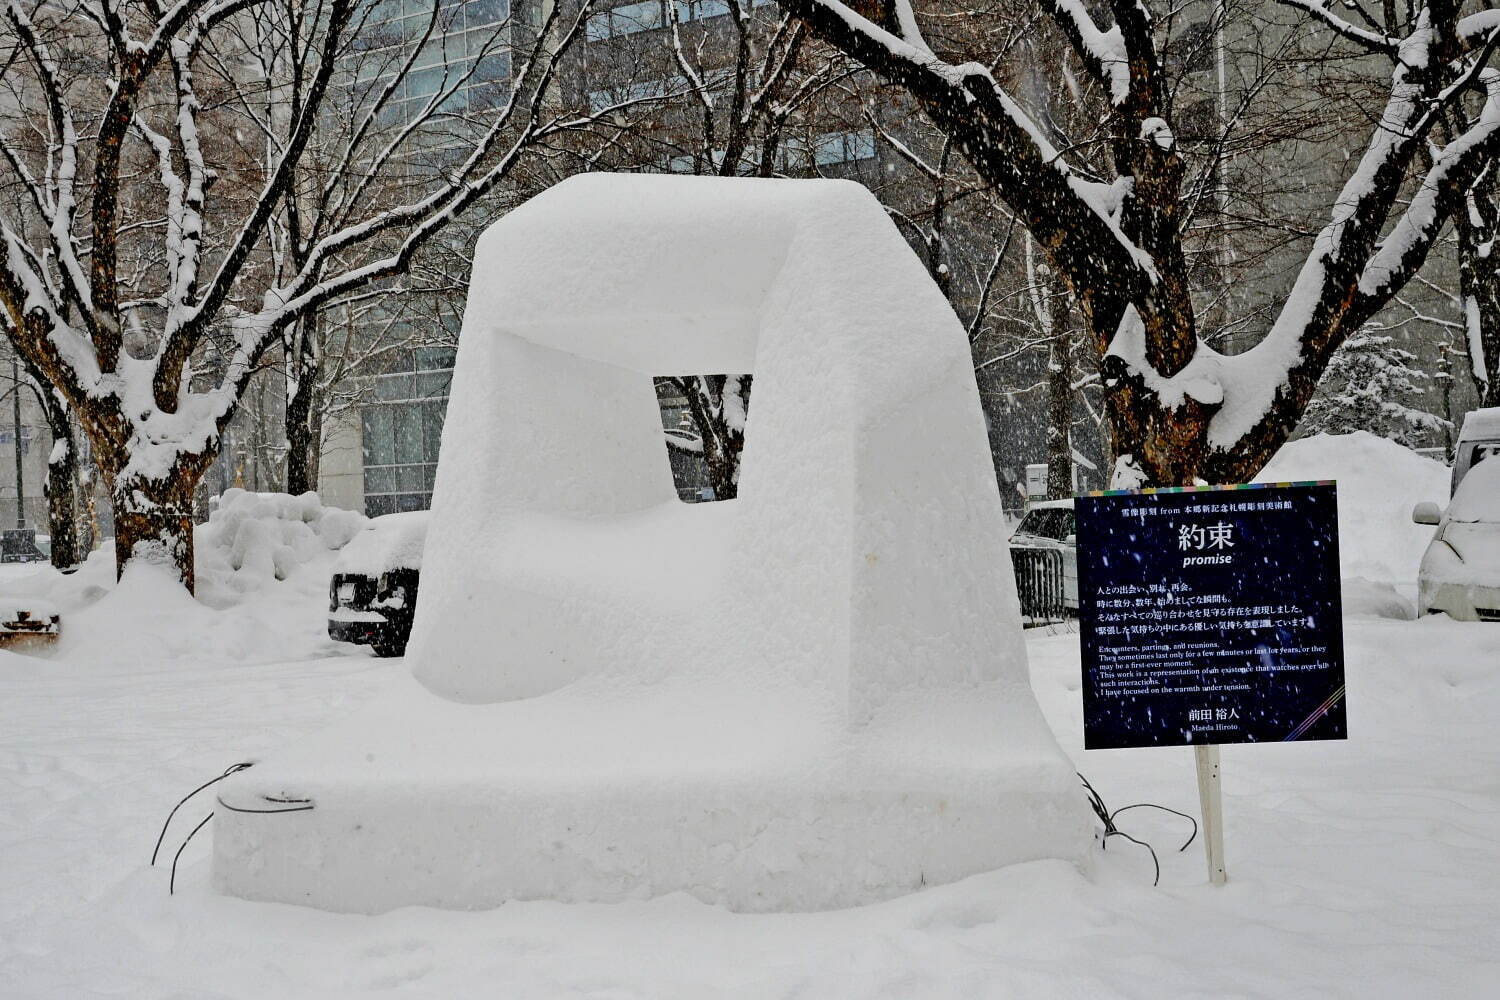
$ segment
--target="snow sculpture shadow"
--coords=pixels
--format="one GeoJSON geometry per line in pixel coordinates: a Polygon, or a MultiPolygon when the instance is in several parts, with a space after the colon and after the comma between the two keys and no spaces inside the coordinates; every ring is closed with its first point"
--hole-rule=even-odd
{"type": "Polygon", "coordinates": [[[444,438],[417,617],[408,656],[413,675],[362,714],[226,782],[225,803],[266,795],[312,799],[316,808],[293,816],[222,811],[215,835],[215,884],[233,894],[370,913],[411,903],[480,908],[515,898],[616,900],[681,890],[739,909],[812,909],[863,903],[1021,860],[1086,857],[1090,824],[1072,772],[1040,716],[1029,685],[1005,534],[964,331],[872,196],[855,183],[589,175],[559,184],[494,225],[479,242],[444,438]],[[752,371],[757,376],[737,501],[682,505],[673,491],[650,374],[662,371],[752,371]]]}

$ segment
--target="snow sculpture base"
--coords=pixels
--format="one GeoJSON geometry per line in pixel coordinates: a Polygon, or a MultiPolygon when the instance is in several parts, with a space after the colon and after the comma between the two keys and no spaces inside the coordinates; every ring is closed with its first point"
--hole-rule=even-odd
{"type": "Polygon", "coordinates": [[[215,825],[215,884],[234,895],[368,913],[414,903],[474,909],[514,899],[617,900],[680,891],[741,910],[806,910],[864,903],[1024,860],[1086,858],[1091,824],[1072,769],[1045,726],[1029,686],[1006,538],[964,331],[872,196],[852,183],[588,175],[564,182],[512,213],[480,239],[453,385],[409,659],[413,674],[355,717],[222,783],[215,825]],[[674,494],[650,375],[696,372],[756,374],[738,500],[685,505],[674,494]],[[247,812],[293,798],[313,807],[289,813],[247,812]]]}
{"type": "MultiPolygon", "coordinates": [[[[994,732],[1015,718],[998,699],[919,717],[897,709],[847,742],[829,739],[827,721],[812,710],[789,717],[786,700],[763,692],[674,689],[639,698],[610,699],[607,726],[600,728],[602,692],[572,692],[489,707],[433,700],[409,681],[355,721],[243,775],[250,787],[314,799],[313,811],[265,816],[218,810],[214,823],[216,884],[221,891],[245,897],[372,914],[411,904],[476,910],[516,899],[615,901],[682,891],[740,911],[811,910],[867,903],[1020,861],[1060,856],[1081,861],[1088,827],[1078,822],[1076,778],[1047,750],[1046,733],[1029,732],[1032,753],[998,750],[994,732]]],[[[244,782],[222,794],[230,804],[254,805],[244,782]]]]}

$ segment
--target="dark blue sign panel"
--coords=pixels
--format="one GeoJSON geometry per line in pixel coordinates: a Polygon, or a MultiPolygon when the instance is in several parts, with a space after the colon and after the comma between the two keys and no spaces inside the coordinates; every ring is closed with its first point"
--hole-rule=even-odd
{"type": "Polygon", "coordinates": [[[1088,749],[1347,738],[1335,483],[1317,482],[1108,492],[1076,498],[1076,522],[1085,742],[1088,749]]]}

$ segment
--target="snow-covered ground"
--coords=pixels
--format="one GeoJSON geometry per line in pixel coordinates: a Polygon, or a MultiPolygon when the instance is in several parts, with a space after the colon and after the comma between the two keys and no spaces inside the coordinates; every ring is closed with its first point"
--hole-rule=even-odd
{"type": "MultiPolygon", "coordinates": [[[[38,570],[0,567],[0,593],[47,590],[68,614],[65,644],[52,659],[0,654],[0,997],[337,997],[362,995],[643,998],[774,997],[1491,997],[1500,978],[1500,854],[1492,834],[1500,820],[1500,627],[1434,618],[1406,621],[1354,615],[1347,620],[1350,742],[1224,748],[1229,886],[1209,888],[1198,843],[1178,854],[1185,821],[1141,809],[1124,814],[1121,827],[1155,844],[1163,864],[1159,888],[1144,850],[1114,839],[1086,874],[1060,862],[1020,865],[863,909],[791,915],[738,915],[679,896],[613,906],[522,902],[475,914],[412,908],[366,918],[216,896],[208,888],[206,836],[184,851],[175,897],[168,895],[167,865],[146,866],[162,819],[180,796],[212,775],[355,711],[403,668],[319,638],[329,553],[304,543],[278,583],[241,587],[242,598],[219,611],[177,600],[150,569],[107,594],[108,574],[91,567],[65,582],[38,570]]],[[[1062,745],[1112,806],[1147,800],[1197,813],[1192,757],[1187,750],[1082,752],[1077,637],[1066,632],[1029,639],[1033,686],[1062,745]]],[[[1385,564],[1392,581],[1405,571],[1390,551],[1411,523],[1376,516],[1345,542],[1348,568],[1385,564]]],[[[186,806],[168,835],[164,862],[210,806],[186,806]]],[[[1346,513],[1377,503],[1350,483],[1339,498],[1346,513]]],[[[1385,489],[1379,505],[1408,504],[1418,484],[1385,489]]],[[[1330,467],[1284,478],[1347,478],[1330,467]]]]}

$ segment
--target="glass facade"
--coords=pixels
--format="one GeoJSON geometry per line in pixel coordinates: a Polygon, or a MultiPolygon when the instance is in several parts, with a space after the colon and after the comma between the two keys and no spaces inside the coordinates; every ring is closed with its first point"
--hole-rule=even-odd
{"type": "MultiPolygon", "coordinates": [[[[416,137],[399,154],[411,170],[441,168],[470,154],[469,130],[487,125],[486,112],[502,107],[510,94],[512,68],[512,0],[364,0],[359,9],[354,47],[341,59],[343,82],[355,107],[368,107],[394,83],[378,124],[394,127],[423,120],[416,137]]],[[[410,321],[382,313],[364,350],[381,358],[377,372],[367,375],[370,388],[360,409],[364,506],[368,516],[423,509],[430,505],[452,372],[454,348],[435,346],[382,349],[382,343],[451,342],[456,336],[455,316],[442,318],[443,333],[430,336],[410,327],[410,321]]],[[[393,302],[389,308],[398,314],[403,307],[393,302]]]]}
{"type": "Polygon", "coordinates": [[[429,508],[430,504],[455,354],[452,348],[431,347],[393,352],[384,373],[373,377],[373,403],[362,407],[365,513],[370,516],[429,508]]]}
{"type": "Polygon", "coordinates": [[[356,37],[360,53],[347,58],[361,92],[372,95],[381,91],[401,70],[412,45],[427,35],[414,61],[381,113],[385,124],[395,124],[415,119],[436,95],[444,95],[437,113],[454,115],[497,107],[507,98],[512,67],[508,31],[503,29],[510,17],[510,0],[373,0],[365,25],[356,37]]]}
{"type": "MultiPolygon", "coordinates": [[[[706,20],[729,14],[731,9],[729,0],[638,0],[592,14],[586,25],[586,37],[593,42],[668,26],[670,19],[666,3],[675,2],[677,20],[681,23],[706,20]]],[[[770,3],[774,0],[753,0],[743,5],[744,9],[770,3]]]]}

